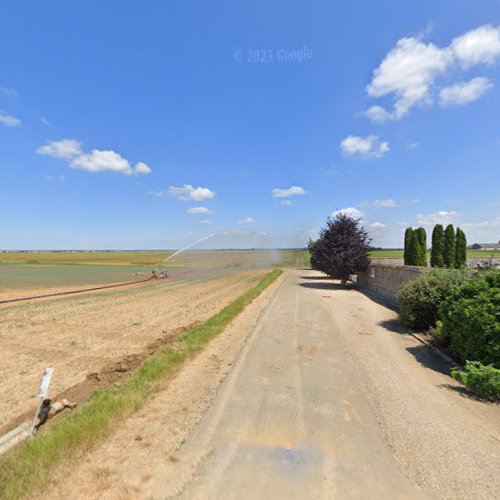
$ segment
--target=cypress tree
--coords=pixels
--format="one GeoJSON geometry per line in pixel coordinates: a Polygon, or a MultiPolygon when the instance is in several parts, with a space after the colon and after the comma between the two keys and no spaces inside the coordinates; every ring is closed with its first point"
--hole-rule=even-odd
{"type": "Polygon", "coordinates": [[[431,265],[431,267],[444,267],[444,227],[440,224],[435,224],[432,235],[431,265]]]}
{"type": "Polygon", "coordinates": [[[455,267],[460,269],[464,267],[466,262],[467,254],[466,256],[467,250],[467,243],[465,233],[459,228],[457,228],[456,233],[455,261],[455,267]]]}
{"type": "Polygon", "coordinates": [[[415,265],[426,267],[427,265],[427,252],[426,233],[425,229],[421,227],[415,230],[417,243],[416,256],[416,260],[415,265]]]}
{"type": "Polygon", "coordinates": [[[408,250],[408,265],[417,266],[419,261],[419,238],[415,229],[411,234],[411,239],[408,250]]]}
{"type": "Polygon", "coordinates": [[[404,264],[407,265],[411,265],[410,262],[410,250],[412,239],[413,229],[410,227],[408,227],[405,232],[404,241],[404,264]]]}
{"type": "Polygon", "coordinates": [[[455,267],[455,254],[456,242],[455,231],[453,225],[449,224],[445,229],[444,250],[444,267],[451,268],[455,267]]]}

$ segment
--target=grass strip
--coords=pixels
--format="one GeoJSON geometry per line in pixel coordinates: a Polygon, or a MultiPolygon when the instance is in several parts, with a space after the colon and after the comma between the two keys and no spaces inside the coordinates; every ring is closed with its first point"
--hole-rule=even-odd
{"type": "Polygon", "coordinates": [[[277,269],[265,275],[257,284],[204,323],[185,332],[170,349],[161,351],[146,359],[128,380],[119,387],[100,390],[93,393],[88,403],[61,420],[49,430],[13,452],[0,459],[0,498],[15,499],[46,483],[50,476],[50,470],[63,460],[71,459],[89,449],[97,441],[109,434],[116,423],[140,408],[153,393],[164,387],[165,380],[176,373],[184,362],[202,349],[213,337],[217,335],[259,295],[266,288],[282,274],[283,270],[277,269]]]}

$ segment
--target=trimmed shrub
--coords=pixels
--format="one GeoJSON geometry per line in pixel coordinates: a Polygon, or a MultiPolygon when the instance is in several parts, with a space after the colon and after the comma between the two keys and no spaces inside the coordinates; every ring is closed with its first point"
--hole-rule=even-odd
{"type": "Polygon", "coordinates": [[[432,271],[423,273],[417,278],[404,284],[401,288],[398,294],[398,298],[400,307],[400,319],[403,324],[408,327],[419,330],[428,329],[435,326],[436,322],[439,318],[439,309],[441,304],[455,286],[462,283],[470,278],[470,275],[463,271],[440,269],[436,269],[432,271]]]}
{"type": "Polygon", "coordinates": [[[479,361],[486,365],[490,364],[499,370],[500,366],[500,271],[494,271],[485,274],[478,278],[467,281],[453,288],[441,305],[439,315],[443,323],[442,327],[444,336],[449,342],[450,350],[455,357],[462,362],[469,361],[479,361]]]}
{"type": "Polygon", "coordinates": [[[476,361],[468,361],[464,370],[452,370],[452,376],[458,381],[462,383],[478,396],[493,399],[500,399],[500,370],[491,365],[484,365],[476,361]]]}

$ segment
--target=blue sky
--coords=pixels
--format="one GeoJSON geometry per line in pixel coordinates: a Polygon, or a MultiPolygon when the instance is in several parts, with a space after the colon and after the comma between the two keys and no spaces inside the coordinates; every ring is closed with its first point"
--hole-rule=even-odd
{"type": "Polygon", "coordinates": [[[400,246],[405,225],[431,227],[435,222],[452,222],[464,228],[470,242],[500,240],[500,0],[399,2],[395,1],[307,2],[299,1],[253,2],[88,1],[2,2],[0,9],[0,169],[2,173],[0,204],[0,248],[176,248],[214,232],[213,246],[302,246],[336,209],[361,215],[377,246],[400,246]]]}

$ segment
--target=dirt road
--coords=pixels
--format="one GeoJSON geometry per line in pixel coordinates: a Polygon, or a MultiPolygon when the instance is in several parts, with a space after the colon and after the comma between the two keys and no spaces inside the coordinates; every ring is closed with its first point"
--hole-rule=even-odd
{"type": "Polygon", "coordinates": [[[138,416],[125,423],[108,443],[103,443],[73,472],[61,471],[57,492],[60,496],[122,498],[370,498],[494,498],[499,489],[500,425],[498,406],[466,398],[446,372],[439,357],[412,337],[395,331],[395,314],[355,290],[342,289],[313,271],[289,271],[274,295],[268,294],[246,312],[138,416]],[[261,307],[261,315],[253,323],[248,317],[261,307]]]}

